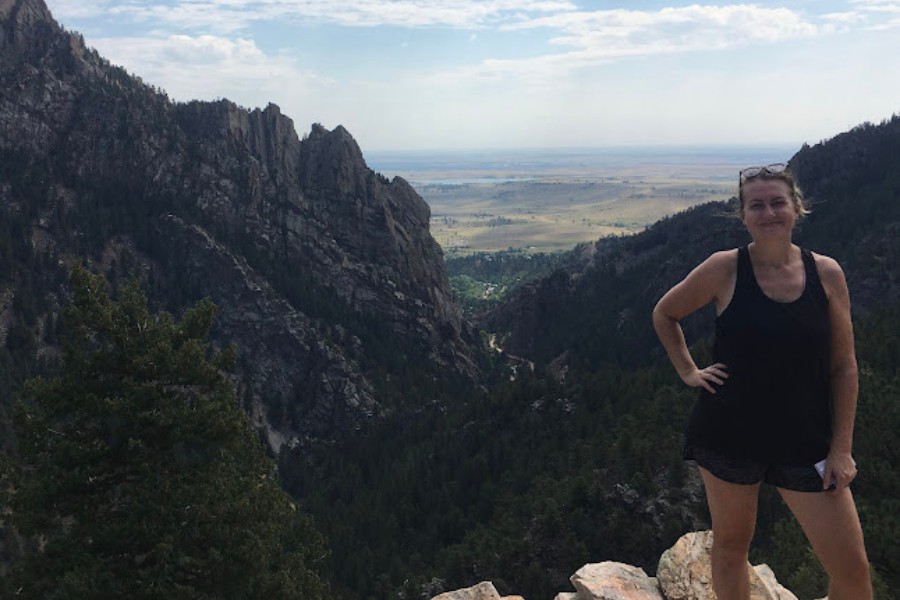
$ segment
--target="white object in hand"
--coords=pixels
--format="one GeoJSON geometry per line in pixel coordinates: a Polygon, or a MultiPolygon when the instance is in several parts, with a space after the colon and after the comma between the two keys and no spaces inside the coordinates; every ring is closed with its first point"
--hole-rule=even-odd
{"type": "MultiPolygon", "coordinates": [[[[823,459],[814,465],[816,469],[820,476],[824,479],[824,475],[826,463],[827,459],[823,459]]],[[[836,485],[836,480],[832,474],[830,485],[836,485]]]]}

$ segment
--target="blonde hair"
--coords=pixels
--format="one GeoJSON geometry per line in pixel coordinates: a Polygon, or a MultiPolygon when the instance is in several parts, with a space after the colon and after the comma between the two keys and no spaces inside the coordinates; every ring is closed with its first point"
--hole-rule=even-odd
{"type": "Polygon", "coordinates": [[[802,192],[798,186],[794,177],[788,170],[772,173],[764,169],[757,174],[750,177],[741,177],[739,183],[739,216],[743,219],[745,215],[743,192],[743,187],[746,183],[760,179],[771,180],[779,180],[784,182],[788,186],[794,207],[799,217],[807,216],[811,212],[807,207],[802,192]]]}

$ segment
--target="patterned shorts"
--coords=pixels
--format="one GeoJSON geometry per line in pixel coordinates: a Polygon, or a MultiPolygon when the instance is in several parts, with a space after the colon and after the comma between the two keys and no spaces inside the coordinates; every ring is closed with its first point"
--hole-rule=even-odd
{"type": "Polygon", "coordinates": [[[802,492],[824,492],[822,479],[814,465],[804,466],[792,466],[772,464],[755,461],[751,459],[736,459],[707,449],[694,446],[685,451],[685,458],[694,461],[717,478],[734,484],[749,485],[764,482],[788,490],[802,492]]]}

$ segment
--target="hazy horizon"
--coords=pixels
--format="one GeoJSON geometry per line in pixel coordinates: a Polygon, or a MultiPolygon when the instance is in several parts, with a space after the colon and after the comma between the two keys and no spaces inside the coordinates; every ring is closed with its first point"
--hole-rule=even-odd
{"type": "Polygon", "coordinates": [[[775,145],[753,146],[669,146],[632,146],[585,148],[528,148],[396,150],[380,151],[362,149],[368,167],[387,176],[421,173],[434,173],[426,181],[444,179],[438,174],[447,173],[450,179],[458,179],[452,175],[459,172],[484,173],[487,179],[500,181],[506,178],[495,173],[516,172],[522,174],[509,179],[519,179],[530,176],[547,176],[564,169],[569,176],[574,168],[586,174],[596,170],[598,175],[626,168],[639,169],[641,165],[652,165],[655,169],[668,165],[674,168],[712,167],[733,167],[735,177],[738,169],[751,165],[787,162],[802,146],[775,145]]]}

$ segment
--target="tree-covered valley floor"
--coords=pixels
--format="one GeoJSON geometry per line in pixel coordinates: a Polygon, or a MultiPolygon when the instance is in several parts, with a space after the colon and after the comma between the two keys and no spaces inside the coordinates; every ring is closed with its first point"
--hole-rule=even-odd
{"type": "MultiPolygon", "coordinates": [[[[474,258],[449,266],[473,323],[497,315],[485,336],[537,366],[515,372],[457,317],[436,242],[427,234],[428,209],[407,186],[370,171],[349,131],[316,126],[302,140],[276,105],[248,111],[228,101],[173,103],[162,93],[86,48],[82,37],[59,28],[41,0],[15,1],[0,9],[0,93],[6,126],[0,132],[0,598],[288,598],[352,600],[414,600],[490,579],[503,591],[541,600],[569,588],[568,576],[586,562],[617,560],[654,570],[656,557],[684,532],[709,526],[696,474],[681,461],[682,432],[694,397],[665,362],[649,322],[650,308],[663,291],[714,250],[737,245],[739,223],[704,201],[729,195],[736,167],[718,185],[687,183],[694,156],[651,178],[586,179],[585,173],[555,173],[556,180],[478,189],[466,210],[492,250],[514,246],[516,227],[556,248],[574,246],[573,226],[594,241],[608,227],[637,231],[657,218],[617,199],[652,195],[663,214],[693,206],[632,236],[606,238],[567,256],[474,258]],[[99,304],[66,323],[64,308],[85,295],[67,276],[79,258],[110,281],[88,284],[99,304]],[[267,458],[249,415],[263,415],[288,442],[267,458]],[[221,326],[231,310],[233,328],[211,330],[213,308],[205,296],[220,304],[221,326]],[[238,339],[236,381],[224,375],[227,368],[235,335],[238,339]],[[542,234],[533,224],[566,224],[562,234],[542,234]],[[552,360],[568,354],[568,369],[549,369],[552,360]],[[272,325],[269,338],[260,335],[259,323],[272,325]],[[518,287],[524,294],[498,304],[518,287]]],[[[855,442],[860,475],[855,486],[881,599],[896,598],[900,585],[899,371],[900,291],[900,116],[879,125],[866,124],[789,159],[805,191],[820,202],[797,232],[805,246],[841,260],[860,311],[856,321],[862,384],[855,442]]],[[[822,597],[825,582],[796,526],[771,489],[763,498],[753,561],[770,563],[781,581],[805,598],[822,597]]],[[[699,363],[707,359],[711,318],[705,327],[685,321],[699,363]]],[[[463,217],[446,214],[448,228],[463,217]]]]}
{"type": "MultiPolygon", "coordinates": [[[[283,472],[297,474],[283,483],[314,516],[331,545],[330,570],[340,596],[351,599],[419,598],[436,589],[458,589],[485,580],[494,581],[501,593],[521,594],[530,600],[551,597],[570,588],[567,577],[585,563],[612,560],[638,565],[653,574],[659,555],[685,532],[710,526],[702,486],[695,468],[682,460],[683,433],[696,393],[682,384],[668,362],[661,360],[647,367],[628,368],[609,363],[567,372],[563,381],[521,369],[513,382],[498,365],[498,381],[489,393],[460,399],[434,388],[420,398],[420,410],[399,412],[349,440],[339,452],[302,449],[282,452],[283,472]]],[[[854,486],[880,598],[894,598],[900,586],[900,476],[896,467],[900,442],[900,305],[875,311],[855,321],[861,385],[855,452],[861,472],[854,486]]],[[[767,562],[782,582],[802,599],[820,598],[827,593],[827,581],[800,529],[774,490],[764,488],[751,558],[755,564],[767,562]]],[[[556,264],[560,258],[503,254],[449,260],[448,271],[491,285],[526,281],[556,264]]],[[[463,304],[477,312],[479,291],[469,295],[461,288],[463,304]]],[[[710,356],[707,340],[693,349],[699,363],[710,356]]]]}
{"type": "MultiPolygon", "coordinates": [[[[681,460],[682,431],[695,396],[664,361],[637,369],[602,363],[589,370],[570,370],[563,381],[521,370],[514,382],[508,379],[509,371],[498,361],[491,391],[467,396],[417,383],[410,391],[407,407],[334,445],[284,448],[278,459],[282,464],[282,485],[297,498],[301,511],[312,514],[329,550],[320,576],[330,582],[333,597],[351,599],[417,598],[491,579],[502,593],[520,593],[530,600],[548,598],[570,587],[567,577],[585,563],[612,560],[638,565],[653,574],[659,554],[685,532],[709,527],[701,486],[693,469],[681,460]]],[[[855,321],[861,387],[855,453],[861,472],[854,486],[880,598],[896,598],[900,557],[900,482],[896,462],[900,439],[900,367],[900,305],[875,310],[855,321]]],[[[773,489],[764,491],[752,556],[753,563],[767,562],[784,584],[805,600],[824,596],[826,581],[802,534],[773,489]]],[[[708,342],[694,347],[699,362],[708,357],[708,342]]],[[[3,364],[7,378],[13,356],[4,348],[3,364]]],[[[21,345],[35,343],[19,331],[21,345]]],[[[233,481],[235,495],[247,485],[233,481]]],[[[21,539],[3,539],[6,549],[21,539]]]]}

